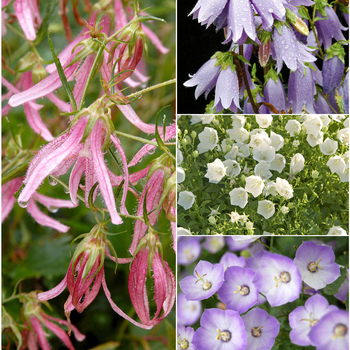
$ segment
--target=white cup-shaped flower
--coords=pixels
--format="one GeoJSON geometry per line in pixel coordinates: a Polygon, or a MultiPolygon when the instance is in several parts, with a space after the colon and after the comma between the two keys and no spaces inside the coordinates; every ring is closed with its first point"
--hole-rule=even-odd
{"type": "Polygon", "coordinates": [[[235,144],[238,148],[238,154],[236,154],[240,157],[245,158],[250,156],[250,148],[248,144],[244,144],[244,143],[239,142],[235,144]]]}
{"type": "Polygon", "coordinates": [[[349,128],[349,116],[343,123],[344,127],[349,128]]]}
{"type": "Polygon", "coordinates": [[[231,205],[240,206],[238,207],[244,208],[246,205],[248,201],[248,195],[246,191],[246,190],[241,187],[240,188],[236,188],[229,192],[231,205]]]}
{"type": "Polygon", "coordinates": [[[280,173],[284,168],[286,164],[286,161],[284,156],[280,154],[275,154],[275,158],[274,159],[270,164],[270,170],[274,170],[280,173]]]}
{"type": "Polygon", "coordinates": [[[232,120],[232,123],[233,129],[237,128],[244,127],[244,126],[246,122],[246,118],[243,116],[239,116],[233,115],[235,116],[231,116],[232,120]]]}
{"type": "Polygon", "coordinates": [[[226,153],[224,158],[227,159],[235,160],[238,155],[239,149],[237,145],[235,144],[234,143],[228,153],[226,153]]]}
{"type": "Polygon", "coordinates": [[[177,149],[176,152],[176,158],[177,166],[181,165],[181,164],[183,160],[183,156],[181,150],[177,149]]]}
{"type": "Polygon", "coordinates": [[[183,191],[179,193],[179,197],[178,204],[180,205],[186,210],[190,209],[193,205],[195,200],[195,196],[192,192],[188,191],[183,191]]]}
{"type": "Polygon", "coordinates": [[[286,131],[290,134],[291,137],[293,137],[299,134],[301,130],[301,124],[296,120],[288,120],[287,124],[285,126],[286,131]]]}
{"type": "Polygon", "coordinates": [[[303,124],[304,128],[305,127],[307,134],[311,134],[315,136],[320,132],[323,126],[323,123],[320,117],[316,115],[309,115],[308,117],[307,115],[307,119],[303,124]]]}
{"type": "Polygon", "coordinates": [[[263,193],[265,196],[265,197],[269,195],[276,196],[277,194],[276,188],[276,184],[275,181],[268,181],[266,184],[265,189],[264,187],[263,193]]]}
{"type": "Polygon", "coordinates": [[[331,118],[336,121],[338,122],[342,122],[343,120],[344,118],[345,120],[345,115],[331,115],[331,118]]]}
{"type": "Polygon", "coordinates": [[[198,136],[200,142],[197,148],[200,154],[212,150],[216,147],[218,142],[218,138],[217,131],[214,129],[209,127],[205,127],[203,132],[201,132],[198,136]]]}
{"type": "Polygon", "coordinates": [[[284,139],[281,135],[274,133],[276,132],[271,131],[270,136],[271,143],[270,145],[275,148],[275,150],[276,152],[281,149],[284,145],[284,139]]]}
{"type": "Polygon", "coordinates": [[[181,227],[177,227],[176,232],[177,236],[193,235],[191,233],[191,232],[187,229],[181,227]]]}
{"type": "Polygon", "coordinates": [[[288,213],[290,210],[287,206],[282,206],[280,209],[280,210],[284,215],[288,213]]]}
{"type": "Polygon", "coordinates": [[[178,184],[182,183],[185,179],[186,176],[185,173],[184,169],[181,167],[177,167],[177,172],[176,176],[177,182],[178,184]]]}
{"type": "Polygon", "coordinates": [[[340,130],[339,129],[337,136],[341,143],[344,143],[349,145],[349,128],[345,128],[340,130]]]}
{"type": "Polygon", "coordinates": [[[347,168],[349,168],[349,151],[346,151],[342,156],[342,157],[344,160],[346,167],[347,168]]]}
{"type": "Polygon", "coordinates": [[[328,235],[335,235],[346,236],[347,234],[347,232],[342,228],[338,226],[335,226],[331,228],[327,234],[328,235]]]}
{"type": "Polygon", "coordinates": [[[272,174],[269,170],[270,168],[270,164],[269,163],[265,161],[261,161],[255,166],[254,171],[255,175],[259,176],[263,179],[265,180],[270,178],[271,176],[272,178],[272,174]]]}
{"type": "Polygon", "coordinates": [[[299,172],[303,170],[305,162],[305,159],[302,154],[298,153],[292,157],[290,165],[290,173],[294,174],[299,172]]]}
{"type": "Polygon", "coordinates": [[[274,160],[275,156],[275,148],[271,146],[267,143],[266,142],[262,142],[258,147],[253,148],[253,159],[259,162],[262,161],[271,162],[274,160]]]}
{"type": "Polygon", "coordinates": [[[349,168],[347,168],[342,172],[337,172],[337,174],[339,177],[341,182],[349,182],[349,168]]]}
{"type": "Polygon", "coordinates": [[[215,115],[192,115],[191,122],[192,125],[201,122],[204,124],[210,124],[211,122],[215,117],[215,115]]]}
{"type": "Polygon", "coordinates": [[[250,176],[245,179],[246,181],[245,190],[250,193],[255,197],[259,196],[261,194],[264,187],[264,182],[260,176],[256,176],[252,175],[253,176],[250,176]]]}
{"type": "Polygon", "coordinates": [[[273,119],[271,115],[267,115],[259,114],[261,115],[256,115],[256,121],[258,124],[260,128],[268,128],[271,124],[273,119]]]}
{"type": "Polygon", "coordinates": [[[268,219],[273,216],[275,212],[275,208],[273,202],[272,202],[268,200],[258,201],[258,208],[257,213],[261,215],[266,219],[268,219]]]}
{"type": "Polygon", "coordinates": [[[340,173],[344,172],[344,171],[346,167],[345,162],[343,158],[339,156],[333,156],[328,160],[327,165],[330,169],[332,173],[336,173],[340,172],[340,173]]]}
{"type": "Polygon", "coordinates": [[[249,145],[250,147],[254,148],[259,147],[260,144],[264,143],[271,144],[271,140],[268,135],[264,130],[260,129],[255,129],[250,133],[251,139],[249,145]]]}
{"type": "Polygon", "coordinates": [[[234,160],[228,159],[229,160],[225,160],[223,163],[226,169],[226,175],[229,176],[234,177],[232,176],[237,176],[240,174],[241,170],[241,168],[238,162],[234,160]]]}
{"type": "Polygon", "coordinates": [[[221,181],[221,180],[226,174],[226,169],[223,163],[220,159],[217,158],[214,162],[207,164],[208,170],[207,168],[207,172],[205,175],[206,178],[208,178],[210,183],[214,183],[216,184],[221,181]]]}
{"type": "Polygon", "coordinates": [[[316,135],[310,134],[308,134],[306,139],[309,144],[311,147],[315,147],[317,145],[321,144],[323,141],[323,137],[324,133],[322,131],[316,135]]]}
{"type": "Polygon", "coordinates": [[[319,145],[321,152],[326,155],[331,155],[335,153],[338,147],[338,142],[336,141],[330,140],[332,139],[327,138],[324,142],[319,145]]]}
{"type": "Polygon", "coordinates": [[[330,117],[329,119],[328,115],[319,115],[319,116],[321,119],[324,127],[328,125],[330,122],[330,117]]]}
{"type": "Polygon", "coordinates": [[[291,199],[293,196],[293,191],[292,187],[287,180],[277,177],[276,180],[276,185],[275,187],[278,194],[287,199],[291,199]]]}
{"type": "Polygon", "coordinates": [[[241,127],[238,128],[228,129],[226,131],[229,135],[231,139],[235,140],[237,142],[243,142],[249,139],[249,133],[245,128],[241,127]]]}

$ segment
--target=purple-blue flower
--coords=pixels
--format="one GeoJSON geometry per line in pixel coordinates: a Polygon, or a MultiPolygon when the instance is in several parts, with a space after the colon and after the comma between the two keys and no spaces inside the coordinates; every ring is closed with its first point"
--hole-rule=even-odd
{"type": "Polygon", "coordinates": [[[349,312],[342,310],[337,310],[329,313],[322,317],[320,321],[316,324],[312,328],[309,334],[312,343],[316,348],[318,350],[344,350],[349,349],[349,312]]]}
{"type": "Polygon", "coordinates": [[[347,268],[347,272],[344,281],[339,288],[338,292],[335,294],[334,295],[337,299],[343,302],[347,299],[347,295],[349,291],[349,271],[347,268]]]}
{"type": "Polygon", "coordinates": [[[299,297],[301,290],[301,276],[296,265],[294,263],[290,258],[276,254],[266,254],[261,259],[261,268],[256,273],[253,282],[259,290],[261,292],[266,296],[267,300],[271,306],[279,306],[295,300],[299,297]]]}
{"type": "Polygon", "coordinates": [[[192,340],[194,333],[194,329],[190,327],[185,328],[184,326],[178,324],[177,329],[177,345],[178,343],[177,349],[179,350],[183,349],[192,350],[196,350],[196,349],[193,343],[192,345],[192,340]]]}
{"type": "Polygon", "coordinates": [[[343,95],[344,109],[344,113],[348,114],[349,112],[349,71],[348,71],[345,77],[343,85],[343,95]]]}
{"type": "Polygon", "coordinates": [[[279,332],[280,325],[278,321],[275,317],[269,315],[265,310],[258,308],[254,308],[247,313],[248,314],[242,316],[247,336],[247,349],[252,350],[267,350],[271,349],[279,332]]]}
{"type": "Polygon", "coordinates": [[[195,261],[200,256],[201,252],[201,246],[199,242],[196,238],[191,238],[181,239],[178,241],[177,250],[177,263],[181,265],[188,265],[195,261]]]}
{"type": "Polygon", "coordinates": [[[215,237],[206,237],[204,243],[202,243],[203,248],[207,250],[211,253],[214,254],[219,251],[224,247],[225,243],[225,238],[222,236],[217,236],[215,237]]]}
{"type": "Polygon", "coordinates": [[[221,286],[223,282],[224,276],[224,270],[222,264],[212,264],[206,261],[200,261],[195,268],[193,276],[188,276],[181,280],[179,283],[181,289],[185,294],[187,300],[201,300],[206,299],[213,295],[221,286]]]}
{"type": "Polygon", "coordinates": [[[292,311],[289,315],[289,323],[292,330],[290,333],[290,338],[292,343],[302,346],[306,346],[311,345],[311,341],[308,335],[313,326],[318,323],[321,318],[328,313],[337,310],[337,307],[333,305],[329,305],[327,299],[320,295],[316,294],[308,299],[305,303],[305,306],[298,307],[292,311]]]}
{"type": "Polygon", "coordinates": [[[221,258],[220,261],[221,265],[222,263],[225,271],[227,268],[227,267],[234,266],[239,266],[243,268],[245,267],[245,258],[242,256],[239,257],[235,254],[230,252],[226,252],[221,258]]]}
{"type": "Polygon", "coordinates": [[[340,87],[343,75],[344,69],[344,63],[340,60],[338,56],[336,55],[330,58],[329,59],[327,54],[323,62],[323,68],[322,72],[323,80],[323,92],[328,94],[336,88],[340,87]]]}
{"type": "Polygon", "coordinates": [[[230,237],[230,236],[226,238],[226,242],[228,246],[230,251],[239,251],[244,250],[248,248],[251,242],[238,242],[233,239],[233,237],[230,237]]]}
{"type": "Polygon", "coordinates": [[[191,326],[198,321],[200,317],[202,312],[202,308],[201,301],[190,301],[186,300],[185,294],[181,293],[179,293],[177,297],[177,322],[185,326],[191,326]]]}
{"type": "Polygon", "coordinates": [[[257,301],[259,292],[255,285],[253,284],[253,280],[255,275],[254,271],[248,268],[245,269],[241,267],[237,266],[233,266],[227,268],[224,275],[225,280],[221,287],[218,291],[218,295],[221,301],[225,303],[228,309],[236,310],[239,313],[243,313],[253,306],[257,301]]]}
{"type": "Polygon", "coordinates": [[[247,337],[244,324],[242,319],[236,311],[230,310],[224,311],[220,309],[206,309],[203,314],[200,321],[201,327],[196,330],[192,342],[196,347],[197,350],[245,350],[247,343],[247,337]]]}
{"type": "Polygon", "coordinates": [[[335,256],[331,247],[324,245],[316,245],[313,241],[308,241],[301,244],[296,253],[294,261],[298,268],[302,277],[302,280],[314,289],[320,289],[333,282],[340,276],[340,268],[335,262],[335,256]]]}
{"type": "Polygon", "coordinates": [[[221,14],[227,2],[227,0],[199,0],[189,15],[193,15],[193,19],[198,19],[198,22],[202,24],[207,24],[207,27],[221,14]]]}
{"type": "MultiPolygon", "coordinates": [[[[282,110],[286,111],[286,96],[284,88],[282,83],[279,77],[277,75],[277,82],[276,82],[271,78],[269,78],[264,87],[264,90],[265,102],[272,104],[280,113],[282,110]]],[[[270,110],[268,114],[272,114],[270,110]]]]}
{"type": "Polygon", "coordinates": [[[201,94],[205,92],[205,98],[216,84],[217,79],[220,71],[221,65],[215,66],[216,62],[215,58],[208,61],[188,80],[183,85],[187,87],[192,87],[197,85],[195,92],[195,98],[197,99],[201,94]]]}

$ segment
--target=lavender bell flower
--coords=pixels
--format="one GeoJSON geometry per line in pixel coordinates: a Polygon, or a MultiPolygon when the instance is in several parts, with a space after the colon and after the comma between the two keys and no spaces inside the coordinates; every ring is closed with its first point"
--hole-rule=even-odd
{"type": "Polygon", "coordinates": [[[349,112],[349,72],[347,72],[347,73],[344,80],[343,87],[343,95],[344,109],[344,113],[348,114],[349,112]]]}
{"type": "Polygon", "coordinates": [[[195,268],[193,276],[188,276],[183,279],[179,283],[181,289],[185,294],[187,300],[201,300],[206,299],[213,295],[221,286],[223,284],[224,276],[224,270],[222,264],[212,264],[206,261],[200,261],[195,268]]]}
{"type": "Polygon", "coordinates": [[[230,310],[224,311],[220,309],[206,309],[201,318],[201,327],[197,329],[192,340],[192,342],[195,346],[197,350],[242,350],[246,349],[247,342],[247,338],[243,321],[237,312],[230,310]]]}
{"type": "Polygon", "coordinates": [[[191,238],[179,239],[177,247],[178,251],[177,252],[177,263],[181,265],[188,265],[195,261],[200,256],[201,252],[201,246],[197,239],[193,238],[189,237],[191,238]]]}
{"type": "Polygon", "coordinates": [[[248,268],[245,269],[241,267],[237,266],[231,266],[226,269],[224,277],[225,281],[221,287],[218,291],[218,295],[221,301],[225,303],[228,309],[234,310],[239,313],[243,313],[253,306],[257,301],[259,292],[255,285],[253,284],[253,280],[255,275],[254,271],[248,268]]]}
{"type": "Polygon", "coordinates": [[[227,0],[199,0],[189,15],[193,15],[193,19],[197,19],[199,23],[203,24],[201,25],[207,24],[207,28],[211,23],[213,23],[216,18],[220,15],[225,7],[227,0]]]}
{"type": "Polygon", "coordinates": [[[219,74],[216,85],[215,94],[215,99],[214,106],[217,112],[221,111],[224,109],[229,109],[233,112],[236,113],[239,106],[239,84],[237,74],[234,68],[230,65],[226,66],[228,67],[222,69],[219,74]]]}
{"type": "Polygon", "coordinates": [[[178,335],[177,340],[178,347],[177,348],[178,350],[185,349],[192,350],[196,350],[194,345],[192,344],[192,340],[194,333],[194,329],[190,327],[185,328],[184,326],[180,325],[177,326],[177,331],[178,335]]]}
{"type": "Polygon", "coordinates": [[[305,306],[298,307],[292,311],[289,315],[289,323],[292,329],[290,333],[290,338],[292,343],[302,346],[306,346],[311,345],[311,341],[308,335],[313,326],[325,315],[330,312],[338,310],[335,305],[329,305],[327,299],[320,295],[316,294],[308,299],[305,303],[305,306]]]}
{"type": "Polygon", "coordinates": [[[313,241],[308,241],[302,243],[298,249],[294,261],[302,275],[302,280],[308,284],[311,287],[315,289],[321,289],[333,282],[340,276],[340,268],[335,262],[335,256],[331,247],[324,245],[316,245],[313,241]]]}
{"type": "Polygon", "coordinates": [[[322,317],[320,321],[312,328],[309,334],[312,343],[316,348],[318,350],[324,350],[335,349],[344,350],[349,348],[349,313],[344,310],[337,310],[329,313],[322,317]]]}
{"type": "Polygon", "coordinates": [[[239,251],[247,249],[251,243],[252,242],[238,242],[233,239],[233,237],[227,237],[226,240],[226,242],[228,246],[230,251],[239,251]]]}
{"type": "Polygon", "coordinates": [[[225,243],[225,238],[221,236],[216,236],[218,237],[206,237],[204,243],[202,243],[203,248],[207,250],[211,253],[214,254],[221,250],[224,247],[225,243]]]}
{"type": "Polygon", "coordinates": [[[197,86],[195,92],[195,98],[197,99],[201,94],[205,92],[205,98],[216,84],[217,79],[220,71],[220,66],[216,66],[216,60],[215,58],[208,61],[188,80],[183,85],[187,87],[197,86]]]}
{"type": "MultiPolygon", "coordinates": [[[[346,40],[342,32],[348,28],[342,26],[337,15],[332,7],[326,6],[325,9],[327,16],[325,19],[317,21],[315,23],[319,39],[321,44],[323,44],[325,49],[329,48],[332,44],[332,40],[333,38],[338,41],[341,40],[346,40]]],[[[325,18],[317,10],[316,12],[316,17],[325,18]]]]}
{"type": "Polygon", "coordinates": [[[347,269],[346,277],[345,277],[344,281],[339,288],[337,293],[333,295],[337,298],[337,299],[343,302],[345,302],[347,298],[347,295],[349,291],[349,270],[347,269]]]}
{"type": "Polygon", "coordinates": [[[227,252],[221,257],[220,262],[224,266],[224,270],[231,266],[239,266],[243,268],[245,267],[245,258],[242,256],[238,257],[236,254],[229,252],[227,252]]]}
{"type": "Polygon", "coordinates": [[[254,7],[260,16],[262,20],[262,28],[269,31],[272,27],[275,19],[285,22],[285,17],[286,11],[284,6],[285,0],[280,1],[268,0],[263,1],[256,0],[252,0],[254,7]]]}
{"type": "Polygon", "coordinates": [[[177,322],[185,326],[191,326],[196,323],[199,319],[202,313],[202,306],[201,301],[190,301],[186,300],[185,294],[181,293],[177,295],[177,322]]]}
{"type": "Polygon", "coordinates": [[[309,51],[310,49],[306,46],[297,41],[296,37],[292,30],[285,25],[283,25],[282,30],[280,35],[276,27],[274,30],[273,39],[273,44],[272,57],[277,60],[277,74],[281,71],[283,63],[284,62],[290,70],[295,71],[299,68],[304,67],[304,62],[312,62],[316,61],[316,57],[313,56],[309,51]]]}
{"type": "Polygon", "coordinates": [[[271,306],[279,306],[295,300],[299,297],[301,290],[301,276],[296,265],[290,258],[276,254],[270,254],[262,256],[261,260],[261,268],[257,271],[253,282],[259,290],[261,292],[266,296],[267,300],[271,306]]]}
{"type": "Polygon", "coordinates": [[[323,93],[329,94],[333,90],[341,85],[344,69],[344,63],[336,55],[330,58],[329,59],[327,54],[323,63],[323,68],[322,72],[323,78],[323,93]]]}
{"type": "MultiPolygon", "coordinates": [[[[323,96],[319,93],[317,96],[317,102],[315,98],[314,105],[314,110],[316,114],[332,114],[334,113],[323,96]]],[[[344,107],[345,109],[345,104],[344,107]]]]}
{"type": "MultiPolygon", "coordinates": [[[[286,111],[286,96],[284,88],[282,83],[279,77],[277,75],[277,81],[271,78],[270,77],[265,85],[264,90],[265,102],[272,104],[280,113],[282,110],[286,111]]],[[[269,115],[273,112],[269,111],[269,115]]]]}
{"type": "Polygon", "coordinates": [[[271,349],[279,332],[280,325],[278,321],[275,317],[269,315],[265,310],[258,308],[254,308],[247,313],[248,314],[242,316],[247,336],[247,349],[252,350],[260,350],[262,349],[267,350],[271,349]]]}

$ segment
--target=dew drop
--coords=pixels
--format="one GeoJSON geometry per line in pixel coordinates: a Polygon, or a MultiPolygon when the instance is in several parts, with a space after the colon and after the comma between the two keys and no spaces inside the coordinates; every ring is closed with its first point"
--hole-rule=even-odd
{"type": "Polygon", "coordinates": [[[58,212],[58,208],[57,207],[49,206],[48,209],[51,213],[55,213],[58,212]]]}
{"type": "Polygon", "coordinates": [[[274,9],[270,8],[269,7],[268,12],[272,13],[274,11],[272,10],[274,9]]]}
{"type": "Polygon", "coordinates": [[[243,16],[241,19],[242,22],[245,22],[246,20],[245,16],[244,18],[243,16]]]}
{"type": "Polygon", "coordinates": [[[64,192],[67,194],[69,194],[70,193],[69,188],[64,188],[64,192]]]}
{"type": "Polygon", "coordinates": [[[29,200],[27,201],[18,201],[18,205],[23,208],[26,208],[28,206],[29,200]]]}
{"type": "Polygon", "coordinates": [[[57,185],[57,181],[52,178],[49,176],[48,181],[51,186],[56,186],[57,185]]]}

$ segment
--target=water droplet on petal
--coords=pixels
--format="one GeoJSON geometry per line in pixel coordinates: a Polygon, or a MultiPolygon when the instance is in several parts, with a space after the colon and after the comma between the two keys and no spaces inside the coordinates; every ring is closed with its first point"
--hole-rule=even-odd
{"type": "Polygon", "coordinates": [[[64,192],[67,194],[71,193],[70,192],[69,188],[64,188],[64,192]]]}
{"type": "Polygon", "coordinates": [[[58,208],[57,207],[49,206],[48,209],[51,213],[55,213],[58,212],[58,208]]]}
{"type": "Polygon", "coordinates": [[[23,208],[26,208],[28,206],[29,200],[27,201],[18,201],[18,205],[23,208]]]}
{"type": "Polygon", "coordinates": [[[56,186],[57,185],[57,181],[52,178],[49,176],[48,181],[51,186],[56,186]]]}

